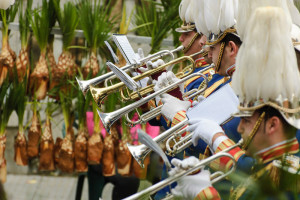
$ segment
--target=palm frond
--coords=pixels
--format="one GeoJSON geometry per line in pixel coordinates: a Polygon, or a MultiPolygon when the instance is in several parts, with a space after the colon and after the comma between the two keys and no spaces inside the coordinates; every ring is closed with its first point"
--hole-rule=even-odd
{"type": "MultiPolygon", "coordinates": [[[[135,17],[135,25],[137,26],[146,25],[142,28],[137,30],[138,35],[148,36],[152,38],[151,45],[152,49],[151,49],[150,53],[156,52],[160,49],[162,40],[164,39],[174,32],[175,28],[179,26],[180,19],[178,15],[178,8],[180,1],[178,0],[174,1],[166,0],[162,0],[160,3],[153,1],[142,2],[141,6],[137,7],[137,11],[135,17]]],[[[178,34],[175,34],[176,38],[174,38],[174,42],[178,40],[178,34]]]]}
{"type": "Polygon", "coordinates": [[[54,5],[57,17],[63,36],[63,50],[67,50],[67,49],[70,45],[74,37],[76,28],[77,28],[79,18],[76,10],[76,6],[73,3],[69,2],[65,3],[64,6],[64,10],[62,11],[60,7],[60,0],[54,0],[54,5]]]}
{"type": "Polygon", "coordinates": [[[46,51],[46,48],[47,46],[50,33],[50,23],[49,19],[50,15],[49,10],[49,6],[47,2],[47,0],[43,0],[41,9],[36,8],[32,13],[32,15],[30,18],[30,23],[35,37],[41,49],[41,51],[46,51]]]}
{"type": "Polygon", "coordinates": [[[24,13],[23,10],[23,2],[22,0],[20,4],[19,21],[19,27],[21,42],[21,46],[25,48],[26,47],[28,46],[30,32],[29,23],[29,19],[32,6],[32,0],[27,0],[27,5],[24,13]]]}
{"type": "Polygon", "coordinates": [[[108,4],[105,4],[105,1],[99,0],[82,0],[79,2],[78,11],[80,15],[79,22],[80,26],[83,31],[89,47],[94,51],[103,44],[104,46],[104,41],[109,38],[109,34],[113,27],[114,23],[115,23],[111,14],[112,7],[108,4]]]}

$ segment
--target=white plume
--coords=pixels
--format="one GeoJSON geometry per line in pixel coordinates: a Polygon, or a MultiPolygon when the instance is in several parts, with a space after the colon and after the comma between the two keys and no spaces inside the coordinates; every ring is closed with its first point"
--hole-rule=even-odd
{"type": "Polygon", "coordinates": [[[263,98],[265,101],[277,99],[281,95],[283,99],[287,99],[291,100],[294,94],[298,99],[300,96],[300,77],[297,65],[295,53],[290,36],[291,23],[290,19],[281,8],[271,7],[262,7],[256,9],[251,17],[245,30],[244,39],[243,43],[238,53],[236,62],[237,66],[236,70],[233,76],[232,86],[242,103],[245,99],[247,102],[257,100],[263,98]]]}
{"type": "Polygon", "coordinates": [[[190,4],[192,9],[191,12],[193,13],[193,17],[196,28],[199,33],[201,32],[202,33],[207,36],[209,35],[209,33],[206,24],[204,16],[204,0],[191,0],[191,2],[190,4]]]}
{"type": "Polygon", "coordinates": [[[182,0],[179,6],[179,15],[182,21],[185,21],[186,20],[185,17],[186,12],[190,2],[190,0],[182,0]]]}
{"type": "Polygon", "coordinates": [[[191,4],[192,0],[190,0],[186,10],[185,17],[185,21],[188,22],[194,22],[192,11],[192,9],[191,4]]]}
{"type": "Polygon", "coordinates": [[[220,10],[221,0],[204,0],[204,12],[205,20],[208,30],[209,31],[215,34],[219,34],[220,30],[219,28],[220,14],[220,10]]]}
{"type": "Polygon", "coordinates": [[[5,9],[3,10],[9,9],[7,8],[15,3],[15,0],[1,0],[0,3],[0,9],[5,9]]]}
{"type": "Polygon", "coordinates": [[[235,7],[234,0],[221,0],[220,16],[219,27],[222,32],[231,27],[234,25],[235,25],[235,7]]]}
{"type": "Polygon", "coordinates": [[[288,12],[288,17],[290,17],[290,11],[292,11],[293,9],[294,17],[292,18],[299,19],[300,21],[300,16],[298,11],[298,17],[293,7],[293,5],[289,5],[287,4],[291,4],[290,0],[239,0],[238,10],[237,17],[237,24],[236,29],[242,41],[244,37],[245,28],[246,28],[248,24],[248,20],[250,19],[251,15],[254,11],[256,8],[261,7],[270,6],[274,6],[282,8],[287,14],[288,12]]]}

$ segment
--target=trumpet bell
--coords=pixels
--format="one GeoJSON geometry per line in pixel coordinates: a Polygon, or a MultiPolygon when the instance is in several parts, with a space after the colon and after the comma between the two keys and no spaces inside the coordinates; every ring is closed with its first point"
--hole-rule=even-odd
{"type": "Polygon", "coordinates": [[[82,91],[83,95],[85,96],[89,89],[90,83],[89,81],[80,80],[76,77],[75,77],[77,82],[79,86],[81,91],[82,91]]]}
{"type": "Polygon", "coordinates": [[[111,125],[118,119],[113,119],[112,120],[111,115],[104,113],[100,112],[99,108],[98,110],[97,108],[97,112],[103,125],[107,132],[108,133],[110,133],[110,129],[111,125]]]}
{"type": "Polygon", "coordinates": [[[130,152],[133,157],[143,169],[144,167],[144,162],[145,158],[148,154],[151,151],[147,150],[146,151],[147,147],[144,145],[137,145],[139,146],[132,145],[128,143],[127,142],[127,146],[130,152]]]}

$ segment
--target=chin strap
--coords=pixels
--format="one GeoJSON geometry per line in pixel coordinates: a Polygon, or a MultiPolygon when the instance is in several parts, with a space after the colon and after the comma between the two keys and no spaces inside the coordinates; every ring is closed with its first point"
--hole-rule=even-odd
{"type": "Polygon", "coordinates": [[[258,129],[261,124],[262,121],[265,116],[265,112],[263,112],[260,116],[256,122],[256,123],[249,136],[245,142],[244,143],[242,147],[242,149],[246,151],[248,149],[249,145],[252,141],[254,137],[257,132],[258,129]]]}
{"type": "Polygon", "coordinates": [[[222,42],[220,46],[220,50],[217,62],[215,68],[215,72],[218,72],[220,69],[221,61],[224,53],[225,43],[226,42],[222,42]]]}
{"type": "Polygon", "coordinates": [[[183,53],[189,52],[187,51],[190,49],[194,42],[200,34],[197,32],[196,33],[191,40],[188,45],[188,46],[183,49],[183,53]]]}

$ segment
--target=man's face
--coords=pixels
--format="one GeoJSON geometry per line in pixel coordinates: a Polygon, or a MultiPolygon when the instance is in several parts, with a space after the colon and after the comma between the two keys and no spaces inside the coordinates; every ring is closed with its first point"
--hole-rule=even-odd
{"type": "MultiPolygon", "coordinates": [[[[220,49],[220,43],[218,43],[214,45],[209,47],[209,49],[208,58],[211,59],[214,64],[217,65],[219,55],[220,49]]],[[[221,69],[221,66],[220,67],[221,69]]]]}
{"type": "MultiPolygon", "coordinates": [[[[264,149],[268,144],[267,143],[267,136],[265,130],[265,121],[263,120],[258,129],[255,135],[250,143],[246,152],[247,155],[252,156],[252,155],[260,150],[264,149]]],[[[242,139],[243,137],[244,142],[247,141],[259,117],[259,115],[257,112],[253,112],[255,113],[250,117],[241,117],[240,123],[239,124],[237,130],[241,135],[242,139]]]]}
{"type": "MultiPolygon", "coordinates": [[[[186,49],[195,35],[196,34],[198,34],[194,31],[191,31],[187,32],[181,33],[181,35],[179,39],[179,40],[186,49]]],[[[189,49],[184,55],[187,56],[191,55],[200,51],[201,50],[201,46],[198,44],[201,42],[197,41],[201,39],[199,36],[193,43],[189,49]]]]}

